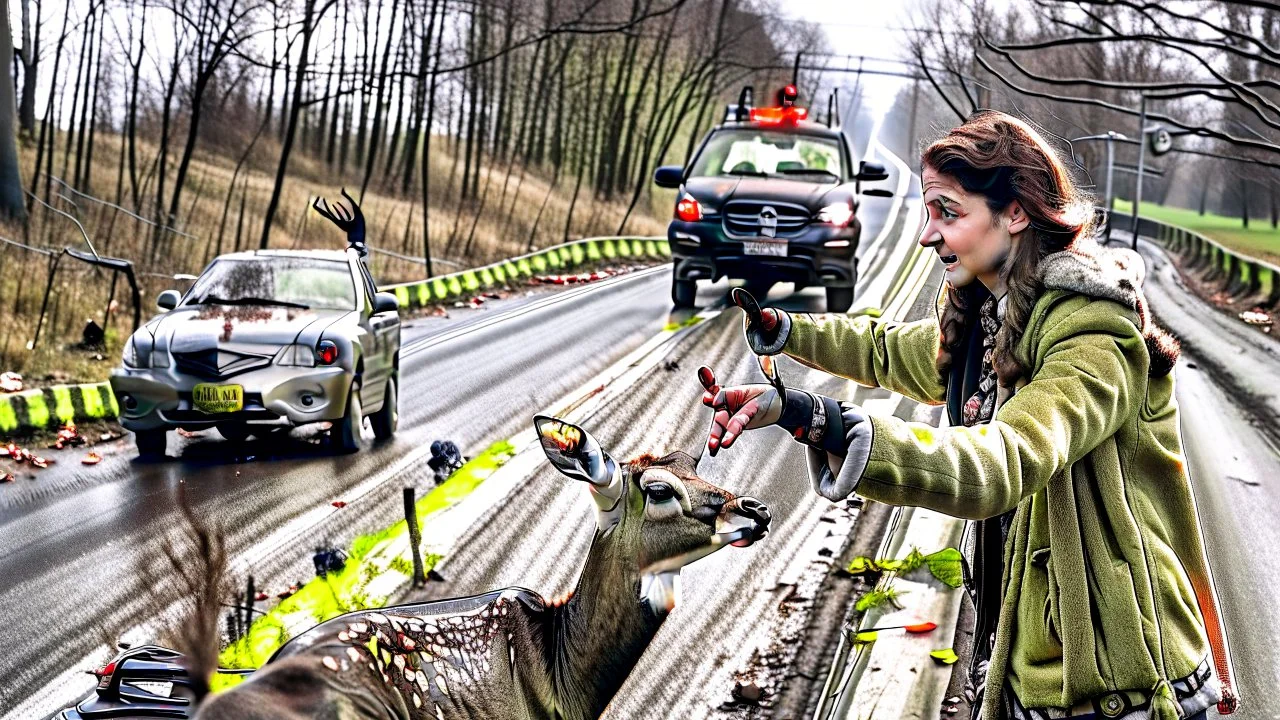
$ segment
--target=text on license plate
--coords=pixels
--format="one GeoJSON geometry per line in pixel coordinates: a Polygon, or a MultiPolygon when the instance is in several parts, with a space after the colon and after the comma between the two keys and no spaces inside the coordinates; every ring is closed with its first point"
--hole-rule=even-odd
{"type": "Polygon", "coordinates": [[[787,257],[788,253],[788,242],[785,240],[765,240],[750,240],[744,241],[744,253],[748,255],[757,255],[787,257]]]}
{"type": "Polygon", "coordinates": [[[196,409],[206,413],[223,413],[239,411],[243,409],[243,387],[239,385],[228,385],[196,384],[193,389],[192,394],[193,404],[196,409]]]}

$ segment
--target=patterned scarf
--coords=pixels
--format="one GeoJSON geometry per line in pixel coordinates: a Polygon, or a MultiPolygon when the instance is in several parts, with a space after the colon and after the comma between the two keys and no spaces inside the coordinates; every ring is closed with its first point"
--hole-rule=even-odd
{"type": "Polygon", "coordinates": [[[997,334],[1001,320],[996,299],[992,296],[987,299],[980,308],[979,315],[980,324],[983,331],[983,341],[982,374],[979,380],[977,391],[968,399],[963,407],[962,420],[964,427],[990,422],[995,410],[997,378],[993,360],[997,334]]]}

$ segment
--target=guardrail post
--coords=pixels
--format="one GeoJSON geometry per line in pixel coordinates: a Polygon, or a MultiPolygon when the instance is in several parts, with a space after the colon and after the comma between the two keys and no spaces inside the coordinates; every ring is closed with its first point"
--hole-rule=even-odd
{"type": "Polygon", "coordinates": [[[423,586],[426,581],[421,551],[421,535],[417,520],[415,493],[414,487],[404,487],[403,492],[404,511],[409,531],[413,565],[413,572],[412,583],[414,588],[423,586]]]}
{"type": "Polygon", "coordinates": [[[1242,280],[1244,281],[1245,291],[1246,295],[1252,295],[1257,293],[1260,288],[1260,276],[1261,266],[1255,261],[1242,262],[1242,280]]]}

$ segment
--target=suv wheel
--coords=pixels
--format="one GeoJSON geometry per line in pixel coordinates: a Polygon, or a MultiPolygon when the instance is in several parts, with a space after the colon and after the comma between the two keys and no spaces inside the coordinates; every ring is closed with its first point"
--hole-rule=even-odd
{"type": "Polygon", "coordinates": [[[358,451],[362,433],[363,413],[359,397],[360,389],[358,382],[353,382],[349,390],[346,411],[341,419],[334,422],[330,432],[330,444],[333,449],[339,452],[349,453],[358,451]]]}
{"type": "Polygon", "coordinates": [[[381,409],[369,417],[376,439],[385,440],[393,436],[398,426],[398,390],[396,378],[393,374],[385,383],[384,400],[381,409]]]}
{"type": "Polygon", "coordinates": [[[144,459],[158,459],[164,457],[167,447],[167,430],[162,429],[155,429],[135,431],[135,443],[140,457],[144,459]]]}
{"type": "Polygon", "coordinates": [[[852,305],[854,298],[854,288],[840,288],[828,287],[826,290],[826,308],[828,313],[846,313],[852,305]]]}
{"type": "Polygon", "coordinates": [[[682,280],[675,278],[673,270],[673,277],[671,295],[673,304],[678,308],[692,308],[696,305],[697,285],[696,280],[682,280]]]}

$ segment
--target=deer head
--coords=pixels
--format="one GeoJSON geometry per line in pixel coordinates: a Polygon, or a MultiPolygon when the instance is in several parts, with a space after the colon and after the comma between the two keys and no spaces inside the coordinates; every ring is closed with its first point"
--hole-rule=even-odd
{"type": "Polygon", "coordinates": [[[582,428],[558,419],[541,416],[534,419],[541,445],[554,466],[567,476],[588,484],[597,508],[597,545],[609,545],[614,555],[634,558],[634,569],[641,580],[640,593],[657,613],[669,612],[678,600],[678,571],[683,567],[726,546],[746,547],[765,536],[771,517],[764,503],[750,497],[739,497],[696,476],[696,459],[680,451],[658,458],[649,454],[620,465],[582,428]]]}

